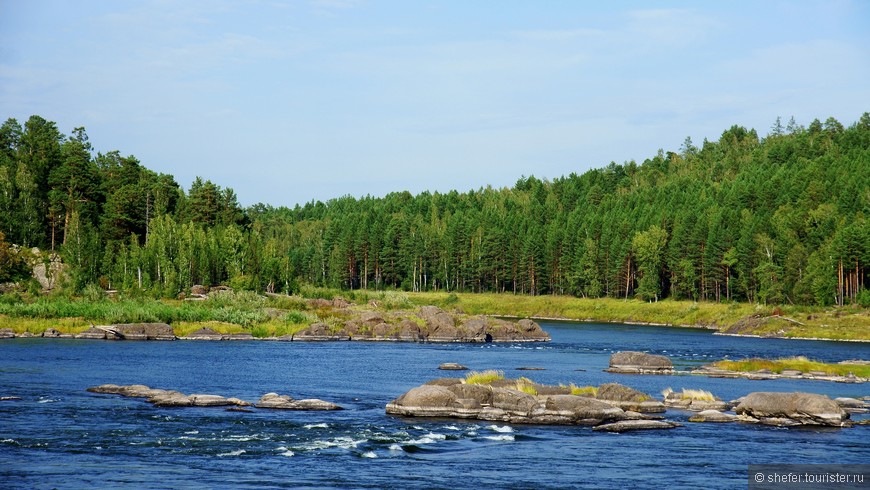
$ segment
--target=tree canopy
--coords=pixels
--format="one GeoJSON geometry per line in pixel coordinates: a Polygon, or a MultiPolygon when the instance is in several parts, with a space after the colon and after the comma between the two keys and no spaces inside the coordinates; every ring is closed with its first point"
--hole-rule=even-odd
{"type": "Polygon", "coordinates": [[[792,119],[784,128],[779,117],[763,139],[755,130],[736,125],[697,147],[688,137],[678,152],[661,151],[639,164],[633,161],[548,180],[524,175],[510,188],[411,194],[404,190],[381,197],[344,197],[287,208],[258,204],[242,210],[233,191],[198,177],[186,193],[171,176],[150,171],[133,156],[124,157],[117,151],[94,154],[83,128],[75,128],[71,137],[61,135],[54,124],[34,115],[23,126],[11,118],[0,128],[0,228],[10,243],[58,249],[72,268],[75,286],[97,283],[107,287],[144,289],[170,297],[198,282],[289,293],[303,283],[342,288],[509,292],[521,294],[568,294],[656,300],[666,297],[707,301],[742,301],[828,305],[870,301],[865,288],[870,249],[870,114],[847,127],[832,118],[802,127],[792,119]]]}

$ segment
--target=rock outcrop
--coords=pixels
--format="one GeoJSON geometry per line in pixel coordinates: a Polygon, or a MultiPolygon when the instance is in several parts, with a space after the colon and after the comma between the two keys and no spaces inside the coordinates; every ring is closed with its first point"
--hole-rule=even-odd
{"type": "MultiPolygon", "coordinates": [[[[525,424],[570,425],[588,425],[593,426],[631,420],[646,422],[651,418],[627,412],[609,403],[589,397],[566,394],[535,395],[506,387],[488,385],[466,384],[460,379],[442,378],[414,388],[387,404],[386,409],[387,414],[416,417],[459,418],[525,424]]],[[[630,430],[642,428],[671,428],[670,423],[648,425],[634,423],[622,426],[614,426],[613,430],[630,430]]],[[[517,380],[503,380],[516,386],[517,380]]]]}
{"type": "Polygon", "coordinates": [[[276,393],[267,393],[261,397],[259,401],[253,406],[260,408],[290,410],[310,410],[308,411],[321,410],[325,411],[332,410],[342,410],[342,407],[333,403],[317,399],[308,399],[296,400],[287,395],[280,395],[276,393]]]}
{"type": "Polygon", "coordinates": [[[622,351],[611,355],[609,368],[604,371],[625,374],[673,374],[674,370],[673,365],[669,358],[665,356],[632,351],[622,351]]]}
{"type": "Polygon", "coordinates": [[[692,415],[689,419],[689,422],[701,422],[724,423],[737,421],[738,417],[735,415],[722,412],[715,410],[705,410],[692,415]]]}
{"type": "Polygon", "coordinates": [[[837,402],[823,395],[807,393],[755,392],[745,396],[733,411],[744,421],[781,426],[804,425],[816,425],[840,427],[849,426],[849,414],[844,411],[837,402]]]}
{"type": "Polygon", "coordinates": [[[646,413],[660,413],[666,410],[665,405],[646,394],[632,388],[616,383],[607,383],[599,387],[595,398],[604,402],[620,408],[624,410],[646,413]]]}
{"type": "Polygon", "coordinates": [[[88,388],[89,393],[112,394],[136,398],[145,398],[147,402],[159,407],[228,407],[232,409],[254,406],[258,408],[271,409],[306,410],[341,410],[341,407],[333,403],[317,399],[295,400],[288,396],[275,393],[269,393],[263,396],[256,405],[238,398],[209,394],[195,394],[187,395],[178,391],[172,390],[152,388],[144,385],[125,385],[105,384],[88,388]]]}
{"type": "Polygon", "coordinates": [[[251,406],[251,403],[235,398],[227,398],[218,395],[204,394],[196,394],[186,395],[178,391],[153,388],[143,385],[123,385],[106,384],[88,388],[87,391],[95,393],[122,395],[126,397],[145,398],[147,402],[160,407],[190,407],[241,406],[251,406]]]}
{"type": "Polygon", "coordinates": [[[593,431],[622,432],[640,430],[667,429],[675,428],[681,425],[674,422],[659,420],[624,420],[617,422],[604,424],[593,427],[593,431]]]}
{"type": "MultiPolygon", "coordinates": [[[[404,310],[385,312],[341,308],[337,316],[347,318],[342,323],[330,325],[320,322],[315,323],[292,336],[292,340],[311,341],[333,341],[346,340],[424,342],[470,342],[474,343],[495,342],[520,342],[547,341],[551,339],[536,322],[526,319],[513,322],[486,316],[470,316],[447,312],[435,306],[424,306],[414,311],[404,310]]],[[[321,302],[324,308],[330,306],[330,302],[321,302]]]]}

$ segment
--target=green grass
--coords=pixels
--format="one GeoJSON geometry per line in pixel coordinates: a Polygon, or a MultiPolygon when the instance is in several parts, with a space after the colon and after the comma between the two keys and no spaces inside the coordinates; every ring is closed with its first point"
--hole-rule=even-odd
{"type": "MultiPolygon", "coordinates": [[[[246,291],[221,291],[202,301],[158,300],[145,296],[108,299],[93,291],[78,299],[62,295],[32,297],[26,293],[0,294],[0,322],[17,332],[44,330],[43,325],[57,329],[84,330],[91,324],[161,322],[170,324],[215,322],[242,326],[258,336],[279,336],[296,332],[317,321],[322,321],[337,329],[349,318],[347,313],[328,306],[310,306],[306,298],[331,298],[340,296],[354,303],[353,308],[385,311],[414,308],[423,305],[435,305],[449,311],[458,310],[471,315],[482,314],[498,316],[646,323],[714,328],[731,333],[793,337],[805,337],[844,340],[870,340],[870,309],[851,307],[824,309],[802,306],[769,307],[751,304],[701,303],[667,300],[654,303],[607,298],[591,299],[549,295],[537,296],[485,293],[409,293],[397,291],[350,291],[304,286],[298,296],[272,295],[265,297],[246,291]]],[[[423,319],[413,318],[422,327],[423,319]]]]}
{"type": "Polygon", "coordinates": [[[467,374],[464,381],[467,384],[489,385],[496,381],[505,379],[504,371],[490,370],[485,371],[472,371],[467,374]]]}
{"type": "Polygon", "coordinates": [[[754,358],[736,361],[725,360],[712,363],[712,366],[722,369],[739,372],[751,372],[766,369],[778,374],[785,370],[797,370],[803,372],[818,371],[833,375],[845,376],[851,373],[859,377],[870,378],[870,365],[842,364],[835,364],[813,361],[803,356],[771,360],[754,358]]]}

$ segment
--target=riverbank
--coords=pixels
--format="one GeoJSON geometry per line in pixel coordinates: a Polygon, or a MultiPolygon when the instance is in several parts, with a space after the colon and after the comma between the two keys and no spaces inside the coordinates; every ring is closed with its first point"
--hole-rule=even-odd
{"type": "Polygon", "coordinates": [[[506,294],[409,293],[410,300],[418,304],[433,304],[445,308],[458,308],[470,314],[481,314],[560,321],[592,321],[710,329],[722,334],[776,338],[794,338],[824,340],[870,341],[870,309],[849,307],[829,308],[801,306],[771,306],[743,303],[713,303],[665,300],[651,303],[630,299],[626,300],[607,298],[589,299],[566,296],[525,296],[506,294]]]}
{"type": "Polygon", "coordinates": [[[192,301],[133,298],[95,299],[53,297],[6,299],[0,306],[0,329],[9,329],[16,334],[28,333],[38,335],[50,328],[65,334],[80,334],[94,325],[104,324],[161,322],[171,324],[177,337],[185,337],[202,328],[208,328],[222,335],[249,335],[255,338],[275,338],[294,335],[319,322],[336,331],[349,319],[347,311],[384,313],[433,305],[452,313],[521,319],[606,322],[710,329],[725,335],[823,340],[870,341],[870,310],[852,307],[824,308],[797,306],[769,306],[740,303],[702,303],[666,300],[652,303],[607,298],[587,299],[564,296],[532,296],[484,293],[407,293],[399,292],[316,290],[305,290],[307,297],[275,295],[261,296],[248,292],[220,292],[192,301]]]}

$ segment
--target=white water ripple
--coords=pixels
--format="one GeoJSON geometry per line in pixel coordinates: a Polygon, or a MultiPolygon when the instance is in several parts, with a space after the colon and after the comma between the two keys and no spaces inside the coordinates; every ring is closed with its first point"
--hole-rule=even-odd
{"type": "Polygon", "coordinates": [[[489,429],[495,432],[502,433],[513,433],[514,431],[513,427],[507,426],[503,426],[491,425],[486,427],[489,429]]]}
{"type": "Polygon", "coordinates": [[[235,450],[237,451],[233,451],[226,453],[221,453],[217,455],[218,457],[239,456],[246,453],[246,451],[244,450],[235,450]]]}

